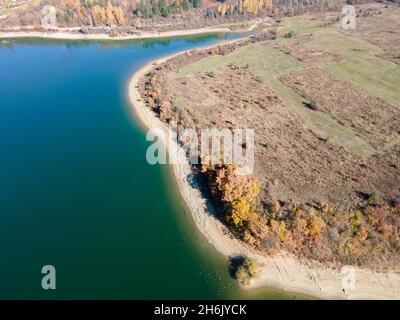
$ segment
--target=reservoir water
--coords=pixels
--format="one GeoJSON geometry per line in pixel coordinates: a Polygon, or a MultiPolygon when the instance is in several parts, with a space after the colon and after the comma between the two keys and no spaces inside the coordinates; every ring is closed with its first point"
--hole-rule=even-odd
{"type": "Polygon", "coordinates": [[[293,298],[293,296],[266,289],[244,293],[229,275],[227,263],[198,233],[178,194],[169,169],[165,166],[151,166],[146,162],[145,153],[149,143],[145,139],[145,132],[136,122],[132,115],[126,92],[129,79],[136,70],[153,59],[189,48],[208,45],[222,40],[223,35],[205,35],[187,38],[122,42],[118,41],[98,42],[41,40],[37,39],[0,40],[0,298],[68,299],[73,298],[109,299],[242,298],[293,298]],[[56,290],[43,290],[41,286],[41,270],[43,265],[53,265],[56,269],[56,290]]]}

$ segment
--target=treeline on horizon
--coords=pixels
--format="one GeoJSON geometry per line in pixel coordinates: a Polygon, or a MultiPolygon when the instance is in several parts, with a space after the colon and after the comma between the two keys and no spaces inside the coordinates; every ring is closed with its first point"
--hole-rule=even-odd
{"type": "Polygon", "coordinates": [[[29,2],[25,8],[16,10],[10,14],[8,18],[3,21],[3,26],[41,26],[42,10],[45,5],[50,5],[56,7],[57,23],[58,27],[70,27],[85,26],[89,27],[108,26],[125,26],[140,27],[142,21],[150,20],[154,22],[161,22],[166,19],[174,25],[179,25],[184,19],[186,24],[193,22],[196,26],[215,20],[215,22],[231,21],[244,16],[248,17],[260,15],[281,16],[301,14],[307,11],[318,10],[331,10],[344,2],[342,0],[223,0],[102,0],[43,0],[36,2],[29,2]]]}

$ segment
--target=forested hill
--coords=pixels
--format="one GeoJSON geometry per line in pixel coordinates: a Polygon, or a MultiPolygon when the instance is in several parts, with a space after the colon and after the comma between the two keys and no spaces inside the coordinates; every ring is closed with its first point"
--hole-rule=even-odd
{"type": "Polygon", "coordinates": [[[0,25],[3,28],[7,27],[32,26],[40,28],[43,15],[42,10],[47,4],[55,8],[58,27],[87,27],[118,26],[148,29],[154,26],[158,29],[181,29],[199,27],[230,22],[236,22],[258,16],[280,16],[300,14],[306,11],[337,9],[343,4],[343,0],[229,0],[225,1],[207,0],[32,0],[24,1],[0,0],[3,4],[0,25]]]}

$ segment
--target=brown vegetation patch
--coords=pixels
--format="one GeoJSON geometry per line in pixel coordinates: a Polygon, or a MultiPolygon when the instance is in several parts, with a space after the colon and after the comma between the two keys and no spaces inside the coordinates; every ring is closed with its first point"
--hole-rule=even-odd
{"type": "Polygon", "coordinates": [[[187,76],[171,77],[168,89],[174,92],[176,105],[186,109],[189,113],[194,115],[193,120],[199,128],[215,127],[219,129],[253,128],[257,131],[263,131],[263,125],[259,120],[264,112],[268,112],[273,104],[279,103],[279,99],[273,91],[261,85],[261,80],[250,71],[244,67],[230,66],[218,69],[216,73],[208,73],[191,76],[187,76]]]}
{"type": "Polygon", "coordinates": [[[400,108],[381,99],[370,95],[360,88],[350,83],[338,79],[322,69],[316,68],[312,68],[307,70],[282,76],[281,79],[284,83],[293,88],[300,93],[307,99],[312,101],[317,106],[319,111],[326,112],[336,119],[342,125],[353,128],[362,136],[366,138],[378,151],[385,150],[395,142],[399,142],[400,134],[400,108]]]}

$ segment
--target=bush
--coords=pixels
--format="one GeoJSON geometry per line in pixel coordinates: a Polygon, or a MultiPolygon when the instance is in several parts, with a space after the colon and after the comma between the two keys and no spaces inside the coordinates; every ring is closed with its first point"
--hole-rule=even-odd
{"type": "Polygon", "coordinates": [[[181,8],[185,11],[188,11],[190,8],[190,4],[188,0],[182,0],[180,3],[181,8]]]}
{"type": "Polygon", "coordinates": [[[215,199],[223,205],[225,218],[227,222],[232,223],[235,227],[240,229],[245,227],[251,222],[257,220],[258,216],[256,212],[258,201],[258,197],[261,191],[261,187],[258,179],[254,176],[241,176],[236,174],[236,168],[232,165],[215,165],[207,168],[203,168],[203,172],[205,172],[208,177],[208,181],[211,192],[215,199]]]}
{"type": "Polygon", "coordinates": [[[260,270],[260,266],[254,259],[250,259],[249,257],[245,258],[243,264],[240,266],[238,268],[235,275],[237,280],[242,284],[244,285],[248,285],[253,277],[257,276],[260,270]]]}
{"type": "Polygon", "coordinates": [[[309,224],[309,234],[312,239],[317,242],[321,240],[321,235],[323,230],[326,226],[325,222],[318,216],[314,214],[310,219],[309,224]]]}
{"type": "Polygon", "coordinates": [[[152,15],[151,9],[150,9],[146,3],[142,0],[138,5],[138,6],[136,10],[136,14],[140,14],[146,19],[151,17],[152,15]]]}
{"type": "Polygon", "coordinates": [[[288,31],[290,32],[286,32],[283,36],[285,38],[292,38],[294,35],[294,31],[288,31]]]}
{"type": "Polygon", "coordinates": [[[209,77],[214,78],[215,77],[215,73],[212,71],[210,71],[206,73],[209,77]]]}
{"type": "Polygon", "coordinates": [[[378,205],[381,201],[379,194],[375,192],[373,192],[369,195],[368,202],[373,205],[378,205]]]}

